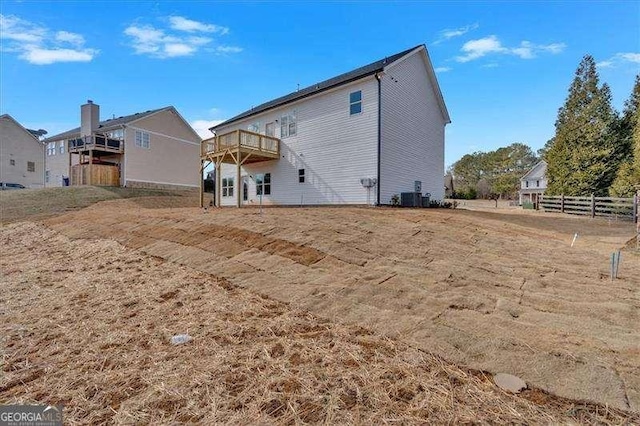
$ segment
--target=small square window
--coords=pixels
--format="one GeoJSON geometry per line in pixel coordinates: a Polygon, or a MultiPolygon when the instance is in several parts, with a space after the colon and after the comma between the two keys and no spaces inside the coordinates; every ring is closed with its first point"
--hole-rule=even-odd
{"type": "Polygon", "coordinates": [[[27,171],[30,172],[35,172],[35,162],[27,162],[27,171]]]}
{"type": "Polygon", "coordinates": [[[355,91],[357,92],[352,92],[349,97],[350,103],[350,115],[354,115],[358,114],[362,112],[362,95],[361,91],[355,91]]]}
{"type": "Polygon", "coordinates": [[[10,159],[10,164],[11,166],[15,166],[15,159],[10,159]]]}
{"type": "Polygon", "coordinates": [[[304,183],[305,181],[305,169],[299,169],[298,171],[299,183],[304,183]]]}

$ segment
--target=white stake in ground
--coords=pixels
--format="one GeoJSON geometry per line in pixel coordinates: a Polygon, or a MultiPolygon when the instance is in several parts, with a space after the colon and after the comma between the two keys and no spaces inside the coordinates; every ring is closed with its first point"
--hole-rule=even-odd
{"type": "Polygon", "coordinates": [[[577,238],[578,238],[578,233],[575,233],[571,244],[571,247],[573,247],[575,243],[577,238]]]}

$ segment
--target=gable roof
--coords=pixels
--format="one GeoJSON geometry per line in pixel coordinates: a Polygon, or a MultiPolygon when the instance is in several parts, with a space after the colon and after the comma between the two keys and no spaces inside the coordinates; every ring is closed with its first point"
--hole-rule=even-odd
{"type": "MultiPolygon", "coordinates": [[[[412,53],[418,49],[424,49],[426,52],[426,47],[422,44],[403,51],[340,75],[283,96],[257,106],[208,129],[213,130],[240,120],[289,103],[311,96],[341,85],[372,75],[385,69],[386,67],[412,53]]],[[[439,87],[436,87],[440,98],[442,98],[439,87]]],[[[448,118],[448,114],[444,107],[444,116],[448,118]]],[[[441,102],[441,108],[445,104],[441,102]]]]}
{"type": "Polygon", "coordinates": [[[16,125],[26,133],[37,142],[40,143],[40,140],[30,131],[23,126],[9,114],[2,114],[1,116],[0,114],[0,119],[7,119],[14,123],[16,125]]]}
{"type": "MultiPolygon", "coordinates": [[[[161,108],[132,114],[102,121],[99,122],[99,126],[98,128],[105,131],[114,129],[126,124],[128,124],[162,111],[171,109],[175,110],[174,106],[169,106],[161,108]]],[[[50,137],[43,141],[45,142],[79,136],[81,127],[78,127],[50,137]]]]}
{"type": "Polygon", "coordinates": [[[537,163],[526,173],[520,178],[520,180],[524,180],[526,178],[536,170],[537,170],[539,166],[544,166],[545,170],[547,166],[547,162],[543,160],[542,160],[537,163]]]}

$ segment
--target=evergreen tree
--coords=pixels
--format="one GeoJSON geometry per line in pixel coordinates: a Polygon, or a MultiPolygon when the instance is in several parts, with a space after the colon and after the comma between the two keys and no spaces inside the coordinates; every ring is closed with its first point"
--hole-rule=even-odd
{"type": "Polygon", "coordinates": [[[630,98],[626,101],[622,116],[619,121],[618,130],[618,135],[621,142],[621,165],[610,190],[611,195],[621,197],[630,197],[635,193],[640,182],[640,126],[639,122],[640,118],[640,75],[636,75],[635,84],[630,98]]]}
{"type": "Polygon", "coordinates": [[[548,177],[549,181],[547,194],[583,195],[593,193],[597,195],[606,195],[620,163],[615,157],[618,144],[615,133],[616,115],[611,105],[611,93],[607,84],[600,85],[594,59],[588,54],[582,60],[577,70],[564,105],[560,108],[555,125],[556,129],[552,144],[545,152],[545,157],[548,164],[548,177]]]}

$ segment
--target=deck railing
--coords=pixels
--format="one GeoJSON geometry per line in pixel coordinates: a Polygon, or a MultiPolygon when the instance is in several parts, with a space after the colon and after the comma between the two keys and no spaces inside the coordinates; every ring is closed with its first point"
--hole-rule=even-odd
{"type": "Polygon", "coordinates": [[[257,133],[244,130],[236,130],[231,132],[227,133],[202,141],[201,150],[202,155],[213,154],[224,151],[228,149],[244,148],[277,155],[279,154],[279,146],[280,140],[274,137],[264,135],[257,133]]]}
{"type": "Polygon", "coordinates": [[[91,149],[105,150],[106,151],[122,152],[124,145],[122,140],[101,135],[95,134],[97,135],[86,136],[69,140],[69,151],[83,151],[91,149]]]}

